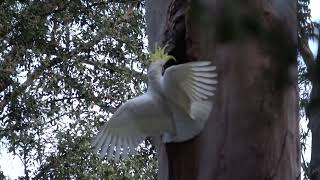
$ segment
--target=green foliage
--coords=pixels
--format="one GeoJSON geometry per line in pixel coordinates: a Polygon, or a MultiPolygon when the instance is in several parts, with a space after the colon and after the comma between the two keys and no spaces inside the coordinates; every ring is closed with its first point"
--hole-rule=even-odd
{"type": "Polygon", "coordinates": [[[53,1],[46,0],[42,1],[32,0],[28,1],[10,0],[0,2],[0,136],[10,152],[18,155],[24,164],[25,176],[20,178],[53,179],[92,179],[96,178],[121,179],[153,179],[156,170],[154,152],[150,151],[150,147],[140,149],[145,154],[117,164],[99,160],[90,150],[90,141],[99,128],[122,102],[141,93],[145,88],[145,70],[147,61],[146,46],[143,41],[145,37],[144,32],[143,3],[136,1],[124,2],[118,2],[98,0],[66,1],[61,0],[53,1]]]}
{"type": "Polygon", "coordinates": [[[311,0],[297,0],[297,8],[298,28],[298,32],[299,38],[304,39],[314,38],[316,37],[315,32],[315,28],[318,26],[317,23],[312,21],[311,16],[311,11],[309,7],[310,1],[311,0]]]}
{"type": "MultiPolygon", "coordinates": [[[[309,127],[304,127],[303,124],[310,123],[306,113],[306,109],[310,104],[310,94],[312,87],[312,82],[311,84],[310,79],[312,72],[312,65],[307,64],[309,57],[305,56],[304,48],[300,47],[309,47],[308,42],[311,40],[316,40],[319,47],[319,34],[315,33],[320,29],[319,23],[313,22],[311,18],[311,11],[309,7],[310,1],[308,0],[298,0],[297,3],[298,13],[297,11],[298,23],[298,38],[299,46],[298,69],[299,74],[298,79],[300,96],[299,107],[300,120],[301,124],[300,129],[301,156],[303,174],[302,179],[307,180],[311,178],[310,173],[311,169],[309,159],[306,155],[307,153],[309,156],[311,149],[310,145],[311,133],[309,127]]],[[[313,54],[311,54],[311,61],[319,61],[319,59],[313,59],[313,54]]],[[[318,51],[318,57],[320,54],[318,51]]]]}

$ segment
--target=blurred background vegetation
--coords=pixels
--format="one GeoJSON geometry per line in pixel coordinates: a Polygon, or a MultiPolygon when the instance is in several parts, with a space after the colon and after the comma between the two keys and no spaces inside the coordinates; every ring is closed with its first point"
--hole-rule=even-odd
{"type": "Polygon", "coordinates": [[[99,128],[119,105],[126,100],[138,95],[146,88],[145,79],[147,52],[146,48],[145,25],[143,2],[135,1],[126,1],[72,0],[32,0],[28,1],[14,0],[0,1],[0,129],[1,146],[20,158],[24,167],[24,175],[20,179],[97,179],[101,178],[114,179],[154,179],[156,172],[156,163],[153,150],[148,142],[140,148],[141,155],[124,162],[116,163],[99,160],[90,150],[90,141],[99,128]]]}

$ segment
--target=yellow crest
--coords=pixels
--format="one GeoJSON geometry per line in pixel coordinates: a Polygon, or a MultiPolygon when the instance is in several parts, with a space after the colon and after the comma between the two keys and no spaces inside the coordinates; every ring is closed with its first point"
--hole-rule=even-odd
{"type": "Polygon", "coordinates": [[[150,54],[150,58],[151,62],[160,61],[160,60],[164,61],[168,61],[168,60],[172,59],[176,61],[176,60],[173,56],[169,55],[165,52],[165,50],[168,45],[166,45],[162,48],[161,48],[157,46],[156,47],[154,52],[150,54]]]}

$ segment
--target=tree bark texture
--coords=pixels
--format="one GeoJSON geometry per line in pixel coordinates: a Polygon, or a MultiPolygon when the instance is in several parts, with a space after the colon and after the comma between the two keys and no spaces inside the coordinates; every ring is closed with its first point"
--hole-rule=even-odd
{"type": "Polygon", "coordinates": [[[159,179],[164,180],[262,180],[288,180],[299,179],[300,173],[298,115],[297,71],[296,56],[297,41],[296,26],[296,2],[292,0],[251,0],[247,1],[221,0],[200,0],[196,1],[174,0],[148,0],[146,3],[147,31],[149,38],[149,47],[153,47],[155,43],[162,45],[169,44],[169,53],[175,56],[180,64],[188,61],[211,60],[217,67],[219,84],[214,99],[214,105],[211,115],[203,132],[193,139],[183,143],[169,143],[162,146],[159,153],[159,179]]]}
{"type": "Polygon", "coordinates": [[[320,83],[319,81],[317,82],[313,82],[312,85],[312,89],[310,97],[310,103],[307,108],[308,110],[309,126],[311,130],[312,134],[312,143],[310,169],[309,175],[311,180],[320,180],[320,139],[319,141],[320,135],[320,101],[319,103],[320,97],[320,83]]]}

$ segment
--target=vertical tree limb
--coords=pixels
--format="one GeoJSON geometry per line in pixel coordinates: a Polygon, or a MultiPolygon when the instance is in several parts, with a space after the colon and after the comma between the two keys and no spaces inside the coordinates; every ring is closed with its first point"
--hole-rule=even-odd
{"type": "MultiPolygon", "coordinates": [[[[290,180],[299,177],[300,171],[298,118],[298,107],[296,50],[297,42],[295,8],[295,2],[278,0],[268,1],[217,1],[199,0],[185,2],[174,12],[185,12],[184,18],[179,18],[185,23],[179,22],[185,27],[170,25],[178,14],[167,11],[169,17],[161,19],[169,22],[157,22],[163,26],[149,27],[149,46],[153,46],[155,39],[172,39],[172,47],[184,47],[182,52],[178,52],[173,48],[169,51],[178,59],[185,60],[211,60],[217,67],[219,78],[218,90],[214,100],[214,107],[204,131],[198,136],[186,142],[166,144],[166,151],[160,151],[160,158],[167,157],[167,166],[162,163],[159,172],[161,179],[205,180],[209,179],[222,180],[273,179],[290,180]],[[169,35],[176,34],[178,32],[179,42],[169,35]],[[169,171],[163,171],[166,167],[169,171]],[[164,33],[164,37],[160,34],[164,33]]],[[[164,4],[179,4],[183,1],[163,1],[164,4]]],[[[151,0],[148,8],[157,6],[159,2],[151,0]]]]}

